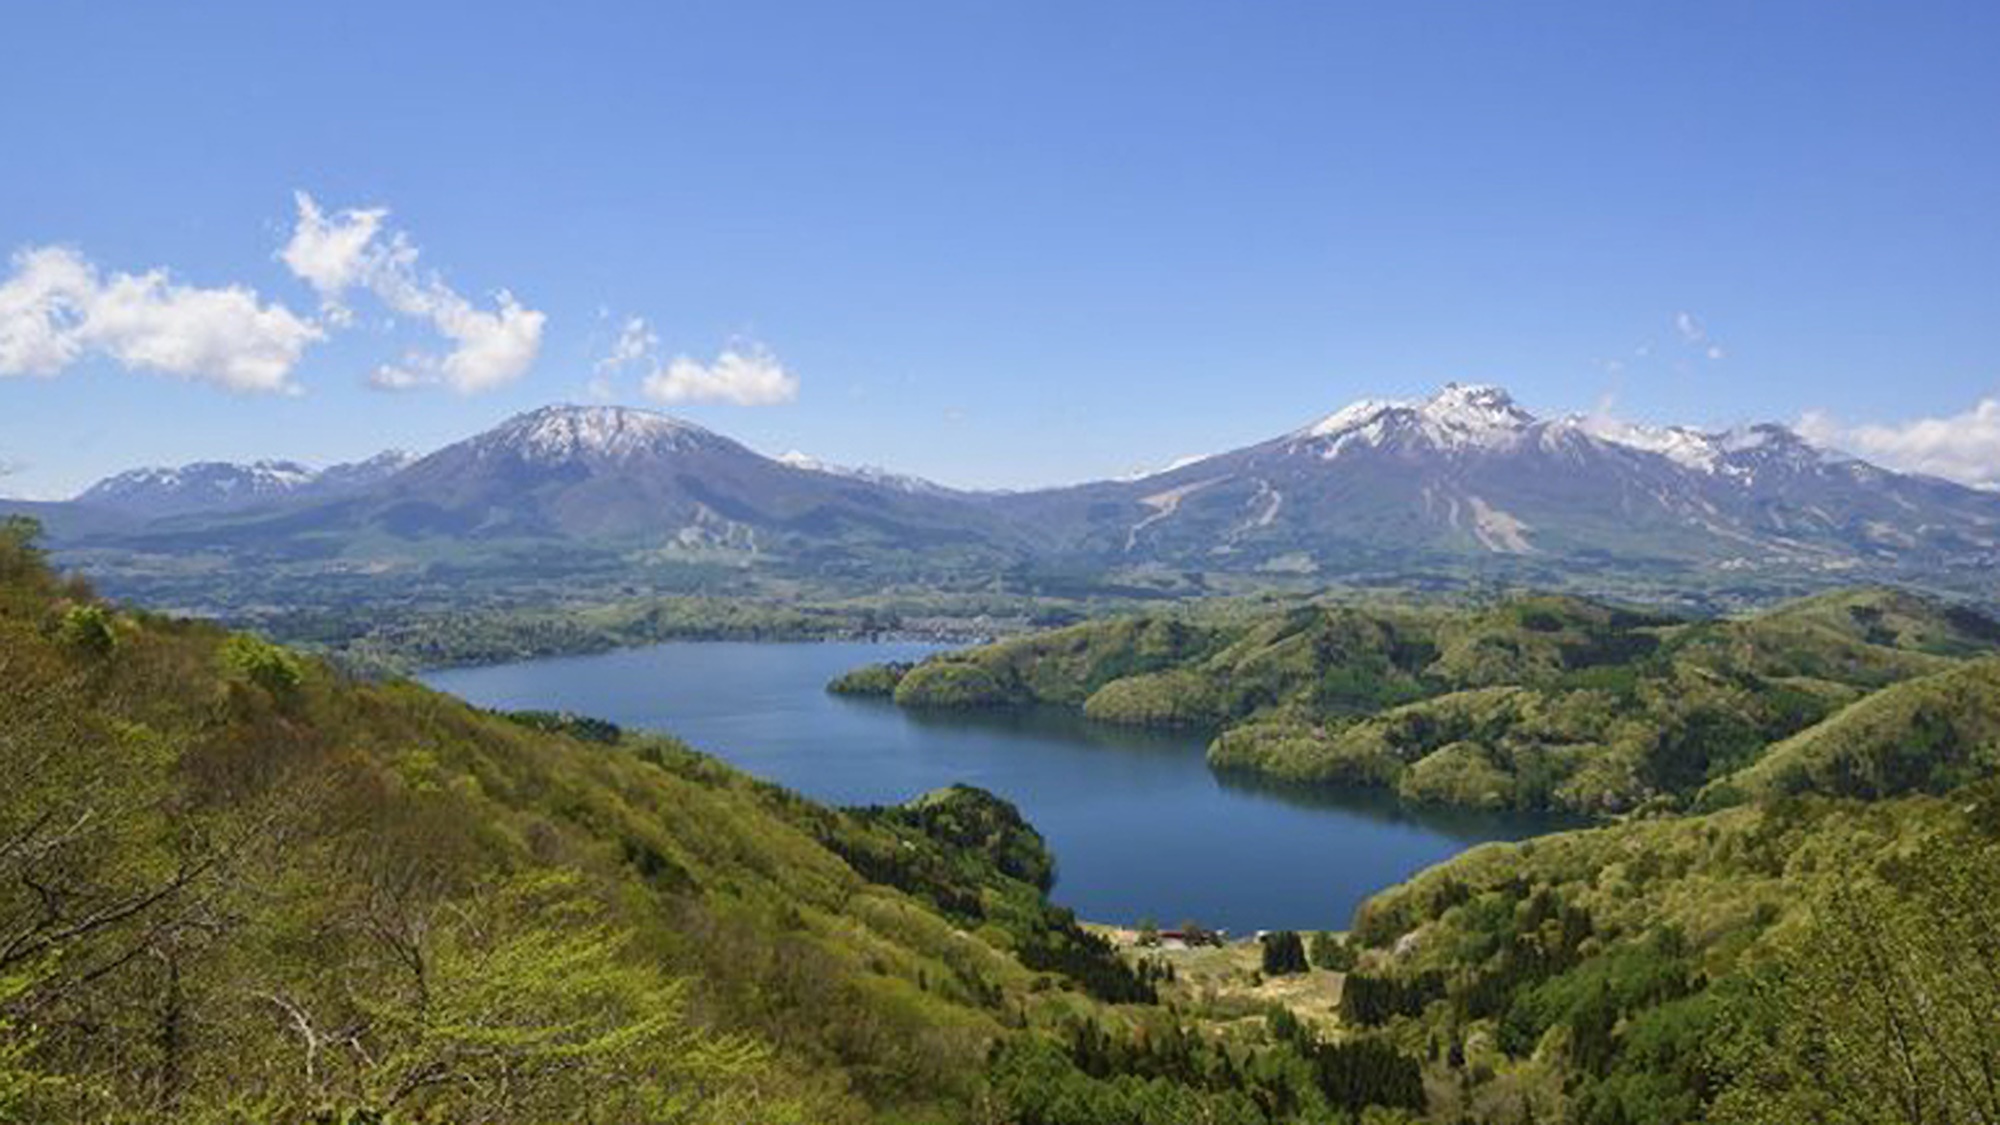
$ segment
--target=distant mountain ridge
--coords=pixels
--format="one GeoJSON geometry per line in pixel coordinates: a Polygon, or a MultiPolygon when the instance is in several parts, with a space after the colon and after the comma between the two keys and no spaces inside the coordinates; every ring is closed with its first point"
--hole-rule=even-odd
{"type": "Polygon", "coordinates": [[[75,497],[78,504],[147,517],[229,510],[302,498],[325,498],[369,488],[415,461],[415,454],[391,450],[359,462],[341,463],[319,470],[291,460],[261,460],[245,464],[222,462],[198,462],[176,467],[150,467],[124,471],[97,482],[75,497]]]}
{"type": "Polygon", "coordinates": [[[1078,556],[1137,557],[1220,570],[1296,570],[1319,573],[1394,564],[1397,559],[1498,556],[1749,569],[1776,566],[1811,571],[1906,565],[1920,570],[1991,565],[2000,555],[2000,497],[1941,480],[1896,473],[1812,445],[1785,427],[1769,424],[1718,433],[1609,425],[1582,417],[1536,418],[1498,387],[1452,384],[1425,401],[1361,401],[1294,432],[1254,446],[1189,461],[1151,476],[1013,496],[1001,502],[1019,517],[1054,531],[1078,556]]]}
{"type": "Polygon", "coordinates": [[[38,507],[60,549],[77,551],[101,575],[178,573],[175,561],[195,551],[289,581],[327,571],[415,581],[450,572],[504,585],[523,576],[590,575],[593,583],[656,586],[675,568],[831,583],[859,592],[903,584],[1007,582],[1012,589],[1202,589],[1203,576],[1231,576],[1233,584],[1476,579],[1593,590],[1804,587],[1883,581],[1987,588],[2000,559],[2000,496],[1933,478],[1897,473],[1815,445],[1774,423],[1716,432],[1531,414],[1497,386],[1450,384],[1425,400],[1365,400],[1257,445],[1183,461],[1150,475],[1025,492],[963,492],[885,470],[836,467],[797,453],[771,458],[706,428],[656,412],[613,406],[545,406],[417,459],[397,454],[316,472],[286,461],[120,473],[65,505],[38,507]],[[122,512],[111,525],[85,514],[122,512]]]}
{"type": "Polygon", "coordinates": [[[667,562],[742,565],[820,557],[830,566],[889,553],[963,550],[995,562],[1006,531],[993,516],[945,497],[784,464],[694,423],[649,411],[609,406],[552,406],[531,411],[413,461],[371,485],[330,501],[293,505],[266,518],[232,520],[207,526],[180,521],[131,533],[128,542],[170,555],[204,543],[250,558],[298,560],[315,556],[344,567],[375,566],[380,558],[460,553],[503,568],[507,559],[533,553],[539,570],[573,565],[593,569],[667,562]],[[835,546],[842,558],[824,557],[835,546]]]}
{"type": "Polygon", "coordinates": [[[792,450],[778,456],[776,460],[790,467],[889,486],[903,491],[938,495],[955,493],[960,491],[914,475],[899,473],[874,465],[850,466],[827,462],[797,450],[792,450]]]}

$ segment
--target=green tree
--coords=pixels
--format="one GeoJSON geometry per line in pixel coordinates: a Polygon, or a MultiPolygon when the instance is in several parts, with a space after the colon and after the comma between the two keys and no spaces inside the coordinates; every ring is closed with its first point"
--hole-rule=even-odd
{"type": "Polygon", "coordinates": [[[1870,882],[1840,885],[1818,908],[1815,923],[1789,951],[1754,999],[1740,1007],[1738,1026],[1751,1032],[1726,1045],[1725,1065],[1737,1075],[1710,1117],[1750,1125],[1778,1125],[1804,1121],[1839,1121],[1862,1125],[1910,1125],[2000,1121],[2000,924],[2000,844],[1960,837],[1938,843],[1910,869],[1907,890],[1870,882]]]}
{"type": "Polygon", "coordinates": [[[1261,970],[1265,976],[1287,975],[1307,972],[1309,968],[1304,943],[1296,931],[1284,930],[1265,934],[1262,939],[1261,970]]]}
{"type": "MultiPolygon", "coordinates": [[[[446,913],[447,923],[425,940],[423,989],[370,1003],[375,1061],[362,1076],[364,1107],[449,1120],[676,1122],[773,1121],[795,1117],[795,1107],[762,1099],[754,1081],[767,1066],[767,1051],[749,1039],[703,1032],[689,1018],[685,982],[670,979],[625,953],[627,936],[603,923],[601,909],[582,896],[574,876],[548,873],[507,883],[471,909],[446,913]]],[[[301,1030],[301,1051],[312,1052],[315,1038],[301,1030]]]]}
{"type": "Polygon", "coordinates": [[[1325,931],[1314,933],[1309,946],[1310,959],[1313,966],[1320,969],[1342,972],[1350,971],[1355,966],[1355,954],[1350,944],[1337,934],[1325,931]]]}

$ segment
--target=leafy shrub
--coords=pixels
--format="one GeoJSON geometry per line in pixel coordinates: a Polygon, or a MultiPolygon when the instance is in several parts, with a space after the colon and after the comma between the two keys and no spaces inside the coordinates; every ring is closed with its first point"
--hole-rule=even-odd
{"type": "Polygon", "coordinates": [[[102,605],[84,604],[70,607],[64,611],[57,627],[57,635],[65,645],[94,657],[101,658],[110,655],[117,643],[113,617],[102,605]]]}
{"type": "Polygon", "coordinates": [[[245,634],[237,634],[230,637],[221,647],[218,658],[226,673],[245,680],[263,689],[274,697],[287,698],[297,691],[304,679],[304,664],[295,654],[281,647],[245,634]]]}

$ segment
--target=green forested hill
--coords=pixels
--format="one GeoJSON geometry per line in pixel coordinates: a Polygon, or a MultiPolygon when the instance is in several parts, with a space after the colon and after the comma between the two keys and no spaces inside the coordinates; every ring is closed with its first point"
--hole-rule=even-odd
{"type": "MultiPolygon", "coordinates": [[[[1005,801],[959,786],[886,808],[831,810],[753,780],[669,740],[570,715],[483,713],[409,683],[367,683],[251,638],[107,605],[46,571],[18,525],[0,534],[0,1074],[0,1121],[133,1123],[962,1122],[986,1125],[1354,1125],[1778,1123],[1993,1120],[2000,974],[2000,791],[1977,754],[1927,782],[1950,797],[1783,797],[1787,785],[1744,787],[1721,812],[1648,818],[1471,852],[1369,902],[1349,936],[1274,937],[1256,970],[1183,980],[1168,954],[1113,947],[1045,900],[1054,857],[1005,801]],[[1326,988],[1286,989],[1309,949],[1326,988]]],[[[1992,661],[1953,665],[1967,633],[1942,633],[1866,598],[1802,608],[1784,626],[1850,635],[1802,666],[1796,652],[1761,673],[1844,685],[1931,669],[1840,712],[1841,754],[1867,756],[1907,715],[1944,714],[1968,737],[1989,729],[1992,661]]],[[[1147,623],[1067,639],[1072,677],[1121,661],[1141,676],[1178,655],[1232,653],[1252,683],[1261,651],[1290,644],[1287,625],[1181,628],[1147,623]]],[[[1560,678],[1593,641],[1588,627],[1534,628],[1541,604],[1498,609],[1553,640],[1518,655],[1560,678]]],[[[1423,618],[1342,619],[1326,632],[1394,656],[1423,618]]],[[[1770,658],[1754,621],[1696,635],[1719,667],[1770,658]]],[[[1491,669],[1478,636],[1433,629],[1437,649],[1491,669]]],[[[1684,627],[1634,619],[1626,632],[1693,648],[1684,627]]]]}
{"type": "MultiPolygon", "coordinates": [[[[910,669],[873,669],[835,683],[835,690],[887,692],[909,707],[1068,705],[1102,721],[1213,728],[1212,762],[1296,779],[1393,786],[1411,800],[1616,813],[1656,800],[1684,806],[1713,784],[1759,760],[1767,747],[1808,729],[1883,686],[1944,671],[2000,647],[2000,625],[1970,610],[1895,590],[1866,589],[1826,594],[1745,619],[1689,621],[1562,596],[1517,597],[1486,608],[1453,611],[1308,606],[1227,623],[1160,615],[1091,623],[934,658],[910,669]]],[[[1714,784],[1710,798],[1722,800],[1735,790],[1714,784]]]]}
{"type": "Polygon", "coordinates": [[[409,1121],[556,1121],[953,1119],[976,1095],[988,1043],[1005,1031],[1096,1000],[1146,1000],[1146,984],[1045,901],[1047,853],[1007,807],[971,790],[938,795],[911,809],[837,813],[752,781],[669,740],[551,716],[493,717],[411,684],[365,684],[246,637],[115,609],[48,575],[13,528],[0,545],[0,869],[0,1120],[303,1120],[310,1112],[387,1112],[409,1121]]]}
{"type": "Polygon", "coordinates": [[[1448,1060],[1431,1091],[1435,1120],[1580,1122],[1592,1125],[1961,1122],[1991,1120],[1999,1108],[2000,1041],[1991,1034],[2000,988],[2000,954],[1992,941],[2000,915],[2000,789],[1989,779],[1946,800],[1919,796],[1869,804],[1814,796],[1693,816],[1645,820],[1474,850],[1368,902],[1356,921],[1341,1007],[1343,1019],[1448,1060]]]}
{"type": "Polygon", "coordinates": [[[1986,658],[1885,688],[1856,701],[1826,720],[1774,746],[1754,764],[1713,784],[1713,799],[1720,801],[1809,791],[1868,798],[1946,789],[2000,772],[2000,659],[1986,658]]]}
{"type": "Polygon", "coordinates": [[[1415,1059],[1370,1045],[1363,1069],[1318,1075],[1315,1050],[1252,1029],[1216,1043],[1157,1002],[1154,967],[1125,959],[1044,898],[1054,861],[1011,805],[960,787],[889,808],[833,811],[753,780],[671,741],[565,715],[489,715],[410,683],[366,683],[252,638],[108,605],[46,571],[19,524],[0,534],[0,920],[0,1121],[65,1122],[1097,1122],[1334,1120],[1415,1074],[1415,1059]],[[1115,1036],[1182,1044],[1141,1074],[1092,1073],[1066,1036],[1080,1019],[1115,1036]]]}

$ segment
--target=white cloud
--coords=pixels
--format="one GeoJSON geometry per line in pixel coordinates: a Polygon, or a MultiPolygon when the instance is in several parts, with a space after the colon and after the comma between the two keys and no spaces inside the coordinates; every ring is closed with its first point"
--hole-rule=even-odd
{"type": "Polygon", "coordinates": [[[278,256],[290,270],[317,290],[331,319],[344,324],[351,316],[339,298],[349,289],[364,282],[366,273],[376,260],[371,248],[387,215],[387,209],[348,209],[329,219],[306,192],[295,192],[298,217],[293,234],[278,256]]]}
{"type": "Polygon", "coordinates": [[[1838,448],[1893,469],[1925,473],[1980,488],[2000,489],[2000,398],[1986,396],[1971,408],[1955,415],[1915,419],[1899,423],[1844,426],[1824,411],[1808,411],[1794,426],[1800,435],[1817,444],[1838,448]]]}
{"type": "MultiPolygon", "coordinates": [[[[616,384],[618,377],[627,370],[636,368],[643,364],[653,364],[659,341],[642,317],[630,316],[623,321],[618,336],[611,349],[593,365],[593,374],[587,385],[587,395],[594,400],[607,402],[616,398],[616,384]]],[[[599,318],[607,321],[611,315],[608,309],[600,309],[599,318]]]]}
{"type": "Polygon", "coordinates": [[[1697,351],[1709,361],[1719,361],[1727,357],[1726,349],[1713,338],[1702,321],[1690,312],[1684,310],[1676,313],[1674,319],[1675,330],[1683,343],[1697,351]]]}
{"type": "Polygon", "coordinates": [[[659,339],[641,316],[625,318],[610,350],[596,362],[589,391],[594,398],[613,398],[615,377],[629,371],[641,371],[641,392],[650,399],[665,403],[713,401],[746,406],[770,405],[794,400],[800,384],[768,348],[754,342],[734,342],[708,364],[682,354],[662,363],[658,357],[659,339]]]}
{"type": "Polygon", "coordinates": [[[595,364],[595,371],[600,375],[612,375],[647,359],[655,353],[659,343],[657,335],[651,331],[643,317],[633,316],[626,319],[611,350],[595,364]]]}
{"type": "Polygon", "coordinates": [[[349,315],[344,300],[352,290],[364,289],[397,314],[426,321],[454,347],[444,356],[420,355],[377,371],[370,384],[395,390],[440,383],[466,394],[488,390],[517,379],[531,367],[539,351],[546,315],[524,306],[507,290],[497,292],[492,310],[481,309],[446,285],[439,276],[418,273],[418,250],[403,232],[385,230],[386,209],[346,209],[328,216],[307,192],[296,193],[298,216],[291,237],[278,256],[292,272],[318,291],[331,319],[343,322],[349,315]]]}
{"type": "Polygon", "coordinates": [[[290,376],[305,348],[325,335],[320,326],[276,303],[264,303],[253,290],[240,286],[201,288],[174,283],[164,269],[101,277],[96,267],[75,250],[44,246],[19,252],[12,258],[13,272],[0,286],[0,375],[56,375],[89,354],[107,357],[129,370],[149,370],[214,383],[236,391],[294,391],[290,376]]]}
{"type": "Polygon", "coordinates": [[[368,384],[375,389],[394,392],[417,389],[437,382],[435,373],[428,370],[421,364],[407,361],[403,364],[382,364],[369,376],[368,384]]]}
{"type": "Polygon", "coordinates": [[[768,349],[753,342],[728,346],[711,363],[703,363],[687,356],[676,356],[663,368],[655,370],[644,378],[641,389],[648,397],[664,403],[719,401],[745,406],[769,405],[791,401],[797,396],[799,382],[768,349]]]}

